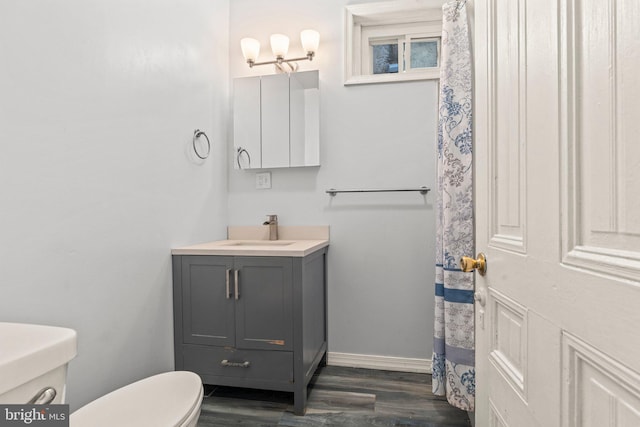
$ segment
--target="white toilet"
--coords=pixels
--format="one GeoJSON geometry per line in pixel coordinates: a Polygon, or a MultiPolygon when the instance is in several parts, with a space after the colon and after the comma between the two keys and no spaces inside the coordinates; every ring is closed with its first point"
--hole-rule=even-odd
{"type": "MultiPolygon", "coordinates": [[[[0,322],[0,342],[2,346],[0,353],[0,404],[50,403],[55,404],[64,403],[67,366],[69,361],[76,356],[77,348],[76,332],[70,329],[58,327],[0,322]]],[[[80,408],[70,416],[70,427],[134,427],[195,427],[200,413],[203,394],[202,382],[197,374],[185,371],[173,371],[156,375],[136,382],[114,391],[80,408]]]]}
{"type": "Polygon", "coordinates": [[[116,390],[91,402],[74,412],[70,417],[70,427],[109,427],[140,426],[159,427],[166,426],[195,427],[200,413],[203,394],[201,379],[197,374],[186,371],[174,371],[160,374],[146,378],[116,390]]]}

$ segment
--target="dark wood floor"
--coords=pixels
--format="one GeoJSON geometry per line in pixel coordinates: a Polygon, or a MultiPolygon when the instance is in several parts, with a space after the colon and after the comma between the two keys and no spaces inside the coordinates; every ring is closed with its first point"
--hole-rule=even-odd
{"type": "Polygon", "coordinates": [[[306,416],[293,415],[293,394],[289,393],[223,387],[205,386],[205,395],[198,427],[225,426],[335,426],[346,427],[375,426],[466,427],[471,425],[466,412],[457,409],[449,405],[444,398],[433,396],[431,392],[431,376],[426,374],[406,373],[326,366],[319,369],[310,386],[306,416]]]}

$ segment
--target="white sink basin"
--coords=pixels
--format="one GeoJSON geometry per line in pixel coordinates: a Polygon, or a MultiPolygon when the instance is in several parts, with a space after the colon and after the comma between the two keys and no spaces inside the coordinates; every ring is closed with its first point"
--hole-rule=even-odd
{"type": "Polygon", "coordinates": [[[259,246],[263,247],[276,246],[286,246],[292,244],[296,242],[290,241],[266,241],[261,240],[257,241],[238,241],[230,242],[224,246],[259,246]]]}

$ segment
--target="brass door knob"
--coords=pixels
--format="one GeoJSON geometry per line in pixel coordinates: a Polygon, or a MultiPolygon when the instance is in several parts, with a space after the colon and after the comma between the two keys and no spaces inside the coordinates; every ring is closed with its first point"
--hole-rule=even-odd
{"type": "Polygon", "coordinates": [[[487,267],[486,256],[481,252],[477,254],[477,259],[472,258],[464,256],[460,259],[460,266],[463,272],[470,272],[476,269],[480,274],[484,276],[486,272],[487,267]]]}

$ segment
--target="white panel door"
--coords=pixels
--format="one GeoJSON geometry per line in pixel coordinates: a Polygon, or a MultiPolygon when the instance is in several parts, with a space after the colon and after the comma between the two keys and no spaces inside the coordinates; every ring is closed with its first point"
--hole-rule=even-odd
{"type": "Polygon", "coordinates": [[[476,248],[488,257],[488,273],[476,276],[476,304],[477,426],[540,427],[640,427],[640,174],[640,2],[634,0],[485,0],[474,2],[476,173],[476,248]]]}

